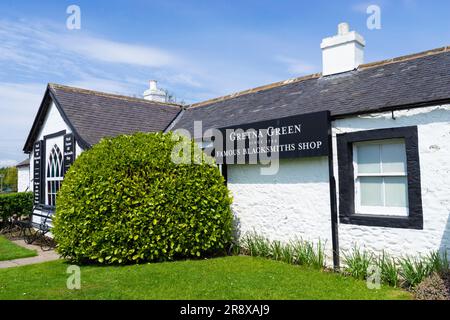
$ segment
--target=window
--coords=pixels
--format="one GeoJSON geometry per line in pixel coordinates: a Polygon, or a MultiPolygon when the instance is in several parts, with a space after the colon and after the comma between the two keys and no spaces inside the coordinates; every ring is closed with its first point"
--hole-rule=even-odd
{"type": "Polygon", "coordinates": [[[56,203],[56,195],[60,188],[63,177],[63,156],[59,147],[55,144],[51,151],[47,162],[46,173],[46,181],[47,185],[46,194],[47,195],[46,200],[46,205],[52,206],[54,207],[56,203]]]}
{"type": "Polygon", "coordinates": [[[399,228],[423,229],[423,219],[421,193],[420,168],[417,127],[394,128],[354,132],[337,135],[337,144],[339,183],[339,212],[340,222],[344,224],[350,224],[399,228]]]}
{"type": "Polygon", "coordinates": [[[408,216],[408,192],[405,143],[403,139],[393,139],[391,140],[382,140],[366,142],[361,142],[353,144],[353,151],[355,194],[355,201],[356,213],[361,214],[390,215],[408,216]]]}

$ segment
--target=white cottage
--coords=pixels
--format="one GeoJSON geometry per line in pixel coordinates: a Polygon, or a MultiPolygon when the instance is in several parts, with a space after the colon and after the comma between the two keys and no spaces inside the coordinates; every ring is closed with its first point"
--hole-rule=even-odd
{"type": "Polygon", "coordinates": [[[30,165],[31,179],[30,183],[33,187],[35,207],[33,221],[38,224],[42,221],[47,221],[48,214],[53,212],[56,204],[56,195],[66,172],[76,157],[82,152],[98,142],[104,137],[112,137],[121,134],[128,134],[140,131],[145,132],[152,132],[163,131],[180,111],[182,107],[161,101],[160,90],[153,88],[157,94],[158,100],[140,99],[75,88],[54,84],[49,84],[24,147],[24,151],[30,155],[30,165]]]}
{"type": "Polygon", "coordinates": [[[17,171],[17,191],[20,192],[26,192],[31,191],[30,186],[30,164],[29,159],[25,159],[25,160],[21,162],[16,165],[17,171]]]}
{"type": "MultiPolygon", "coordinates": [[[[138,131],[154,131],[183,130],[194,134],[195,121],[201,121],[203,130],[219,128],[270,128],[289,141],[280,153],[280,168],[274,175],[262,175],[259,164],[225,164],[222,169],[234,198],[233,209],[240,234],[255,231],[271,239],[286,241],[300,237],[309,240],[326,242],[329,254],[334,253],[334,263],[339,264],[339,251],[351,249],[355,244],[377,252],[385,250],[395,256],[408,254],[416,255],[434,250],[450,250],[450,137],[450,47],[442,48],[379,62],[364,64],[364,38],[357,33],[349,31],[348,25],[341,24],[338,35],[322,40],[323,73],[284,81],[183,107],[165,103],[158,94],[156,102],[55,85],[49,86],[24,149],[31,159],[36,208],[55,205],[55,196],[65,171],[75,156],[98,141],[102,137],[138,131]],[[301,132],[290,131],[289,126],[299,126],[301,132]],[[310,142],[320,142],[320,147],[312,149],[310,142]]],[[[256,153],[265,149],[258,146],[256,153]]]]}

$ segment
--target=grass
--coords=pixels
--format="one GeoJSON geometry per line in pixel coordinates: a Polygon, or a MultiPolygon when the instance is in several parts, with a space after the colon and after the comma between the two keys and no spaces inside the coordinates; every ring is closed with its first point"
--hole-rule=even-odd
{"type": "Polygon", "coordinates": [[[0,236],[0,261],[11,260],[16,259],[36,256],[37,254],[35,250],[30,250],[17,245],[2,236],[0,236]]]}
{"type": "Polygon", "coordinates": [[[263,300],[270,299],[281,300],[324,299],[328,300],[341,299],[411,299],[411,295],[404,291],[384,286],[379,290],[368,290],[365,282],[336,274],[316,270],[302,266],[291,265],[283,262],[245,256],[233,256],[206,260],[194,260],[127,266],[85,266],[81,267],[81,290],[68,290],[65,285],[69,275],[65,272],[69,264],[59,261],[0,270],[0,300],[7,299],[174,299],[197,299],[204,300],[219,299],[234,300],[238,299],[263,300]]]}

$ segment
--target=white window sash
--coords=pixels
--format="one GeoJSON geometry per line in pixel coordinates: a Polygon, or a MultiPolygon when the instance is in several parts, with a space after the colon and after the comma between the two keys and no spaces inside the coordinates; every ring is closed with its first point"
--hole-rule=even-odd
{"type": "MultiPolygon", "coordinates": [[[[397,172],[383,173],[381,154],[381,149],[379,159],[380,167],[380,173],[358,173],[358,151],[357,149],[358,145],[379,144],[391,144],[404,143],[404,140],[398,139],[394,139],[390,140],[381,140],[362,142],[353,144],[353,159],[355,195],[354,196],[355,213],[363,215],[397,216],[403,216],[407,217],[409,214],[409,207],[398,207],[376,206],[365,206],[361,205],[361,194],[360,177],[378,177],[382,178],[387,177],[407,177],[407,172],[397,172]]],[[[382,197],[383,203],[386,203],[385,179],[382,179],[382,197]]]]}
{"type": "MultiPolygon", "coordinates": [[[[50,203],[49,200],[49,196],[56,196],[57,193],[51,192],[50,191],[48,187],[48,183],[55,182],[59,182],[59,186],[64,179],[64,176],[48,177],[47,178],[48,172],[45,172],[45,178],[46,176],[45,185],[45,204],[48,205],[55,205],[55,203],[50,203]]],[[[64,164],[64,160],[63,159],[60,163],[56,157],[56,159],[52,158],[50,162],[50,160],[47,156],[47,163],[50,166],[46,166],[46,171],[48,167],[51,171],[52,165],[55,164],[55,166],[57,161],[60,168],[60,172],[56,172],[54,173],[58,175],[61,171],[64,164]]],[[[50,156],[51,158],[52,153],[53,147],[52,147],[48,156],[50,156]]],[[[56,142],[56,147],[57,145],[59,149],[61,153],[62,152],[60,147],[56,142]]],[[[51,146],[53,143],[52,141],[51,146]]]]}

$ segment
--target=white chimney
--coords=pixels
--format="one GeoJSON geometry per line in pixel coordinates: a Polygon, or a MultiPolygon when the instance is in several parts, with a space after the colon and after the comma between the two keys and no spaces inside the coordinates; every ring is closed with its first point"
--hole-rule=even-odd
{"type": "Polygon", "coordinates": [[[144,99],[146,100],[158,102],[163,102],[163,103],[167,102],[167,96],[166,92],[160,89],[158,89],[156,80],[150,80],[149,89],[147,89],[144,93],[144,99]]]}
{"type": "Polygon", "coordinates": [[[354,31],[349,31],[349,27],[348,23],[342,23],[338,25],[338,35],[323,39],[321,44],[323,64],[323,69],[322,74],[324,76],[346,72],[356,69],[360,65],[364,63],[364,54],[365,40],[361,35],[354,31]]]}

